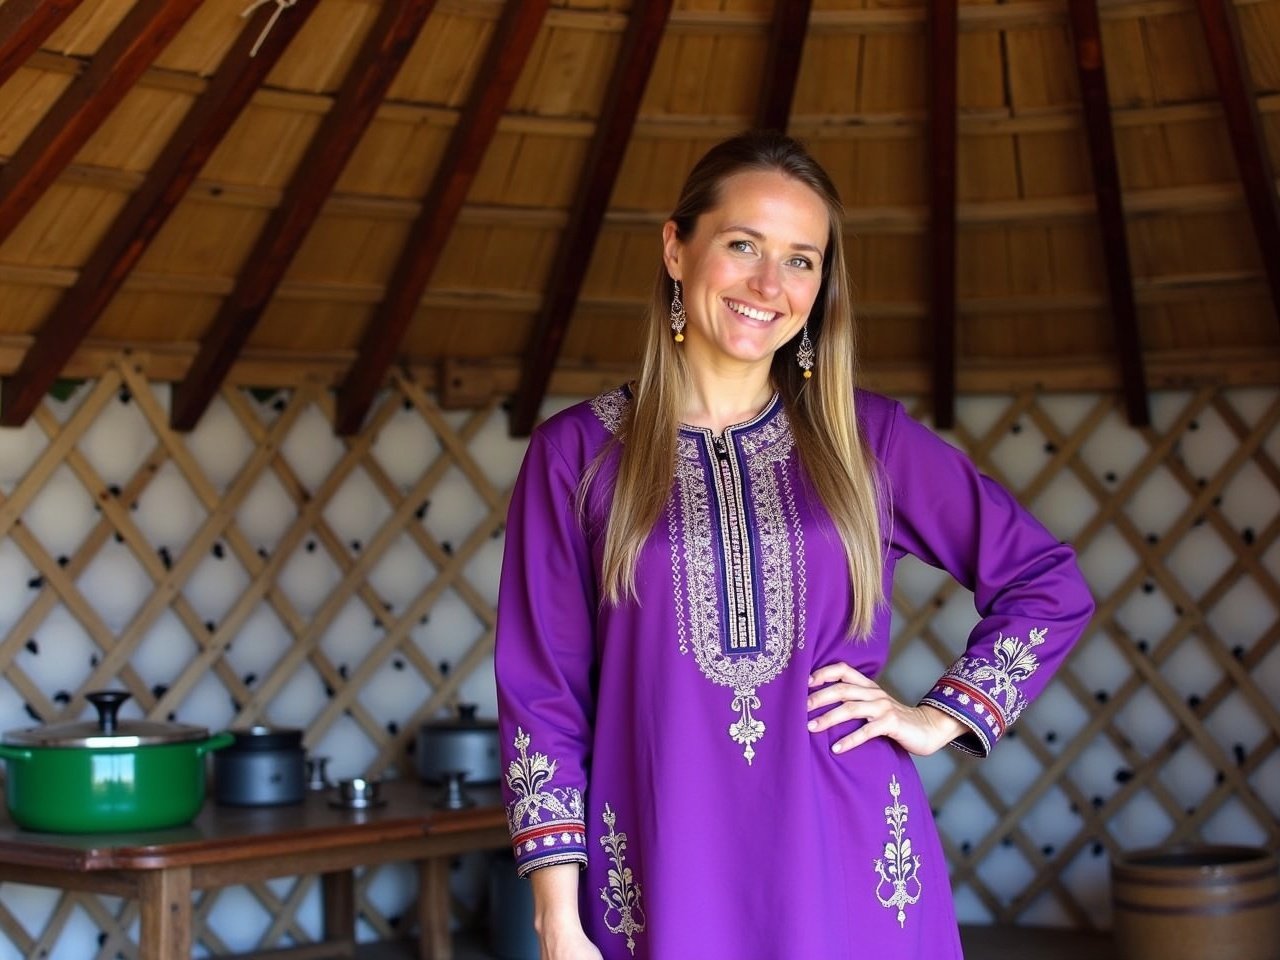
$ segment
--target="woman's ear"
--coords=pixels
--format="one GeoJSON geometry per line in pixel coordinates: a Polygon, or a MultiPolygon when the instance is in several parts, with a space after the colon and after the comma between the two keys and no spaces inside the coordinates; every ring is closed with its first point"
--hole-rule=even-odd
{"type": "Polygon", "coordinates": [[[680,264],[681,242],[678,236],[677,226],[673,220],[667,220],[663,226],[663,260],[669,276],[678,282],[681,278],[680,264]]]}

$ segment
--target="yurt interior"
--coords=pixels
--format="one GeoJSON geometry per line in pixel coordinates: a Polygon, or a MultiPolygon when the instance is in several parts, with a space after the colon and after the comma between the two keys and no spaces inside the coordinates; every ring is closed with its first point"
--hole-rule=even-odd
{"type": "MultiPolygon", "coordinates": [[[[898,399],[1074,546],[1097,605],[1091,624],[1052,683],[987,760],[948,749],[917,761],[940,828],[967,957],[1117,957],[1115,863],[1135,849],[1277,851],[1280,836],[1280,0],[47,0],[0,0],[0,730],[8,734],[90,719],[89,692],[125,691],[120,721],[298,732],[308,763],[305,799],[269,810],[205,803],[191,824],[152,832],[47,834],[12,822],[27,750],[4,754],[9,814],[0,815],[0,958],[538,957],[495,945],[498,928],[523,923],[528,884],[498,891],[508,830],[494,787],[457,795],[420,777],[424,734],[468,704],[482,721],[495,716],[494,623],[507,503],[532,429],[547,416],[635,377],[665,222],[691,166],[712,144],[748,128],[781,129],[805,143],[842,196],[863,386],[898,399]],[[342,810],[339,787],[364,779],[417,811],[342,810]]],[[[902,564],[892,596],[894,648],[881,682],[913,703],[959,654],[976,617],[973,595],[928,565],[902,564]]]]}

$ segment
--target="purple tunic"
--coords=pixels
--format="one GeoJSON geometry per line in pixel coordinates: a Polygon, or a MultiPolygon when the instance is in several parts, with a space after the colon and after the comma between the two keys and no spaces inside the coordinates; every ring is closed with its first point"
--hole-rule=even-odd
{"type": "MultiPolygon", "coordinates": [[[[583,474],[617,429],[630,397],[621,389],[563,411],[535,431],[511,503],[498,611],[496,663],[507,809],[519,872],[566,861],[582,864],[580,911],[586,932],[608,960],[863,960],[944,960],[961,956],[944,853],[912,758],[894,742],[880,737],[839,756],[829,746],[855,727],[848,722],[816,736],[806,730],[809,671],[841,659],[875,678],[888,656],[890,613],[885,607],[866,642],[846,639],[851,600],[843,551],[827,516],[803,478],[786,413],[776,398],[758,417],[723,432],[681,429],[672,497],[638,561],[637,602],[599,603],[602,543],[617,453],[607,456],[584,505],[577,494],[583,474]]],[[[858,416],[885,476],[892,500],[882,589],[890,591],[896,560],[909,553],[946,570],[972,590],[981,616],[964,653],[924,698],[970,728],[955,745],[983,756],[1046,683],[1086,624],[1093,605],[1072,553],[963,456],[882,396],[859,393],[858,416]]]]}

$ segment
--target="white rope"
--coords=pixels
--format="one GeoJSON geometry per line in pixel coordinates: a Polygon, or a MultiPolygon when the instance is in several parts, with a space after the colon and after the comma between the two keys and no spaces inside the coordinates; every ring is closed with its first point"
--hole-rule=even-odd
{"type": "Polygon", "coordinates": [[[294,6],[298,0],[255,0],[249,7],[242,12],[241,17],[246,19],[259,8],[269,3],[274,3],[276,8],[250,52],[251,57],[255,56],[268,35],[275,25],[280,15],[286,8],[294,6]]]}

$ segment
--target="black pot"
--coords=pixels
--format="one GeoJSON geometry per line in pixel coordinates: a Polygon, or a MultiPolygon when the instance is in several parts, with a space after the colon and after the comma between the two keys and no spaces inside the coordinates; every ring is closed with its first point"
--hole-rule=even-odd
{"type": "Polygon", "coordinates": [[[497,721],[477,719],[475,705],[460,703],[456,718],[428,721],[420,726],[415,749],[416,762],[420,778],[429,783],[443,783],[451,777],[463,775],[467,785],[491,785],[497,783],[501,775],[497,721]]]}
{"type": "Polygon", "coordinates": [[[302,730],[255,726],[246,730],[230,730],[234,738],[232,744],[214,756],[214,796],[218,804],[236,806],[275,806],[301,803],[306,793],[306,769],[302,730]]]}

